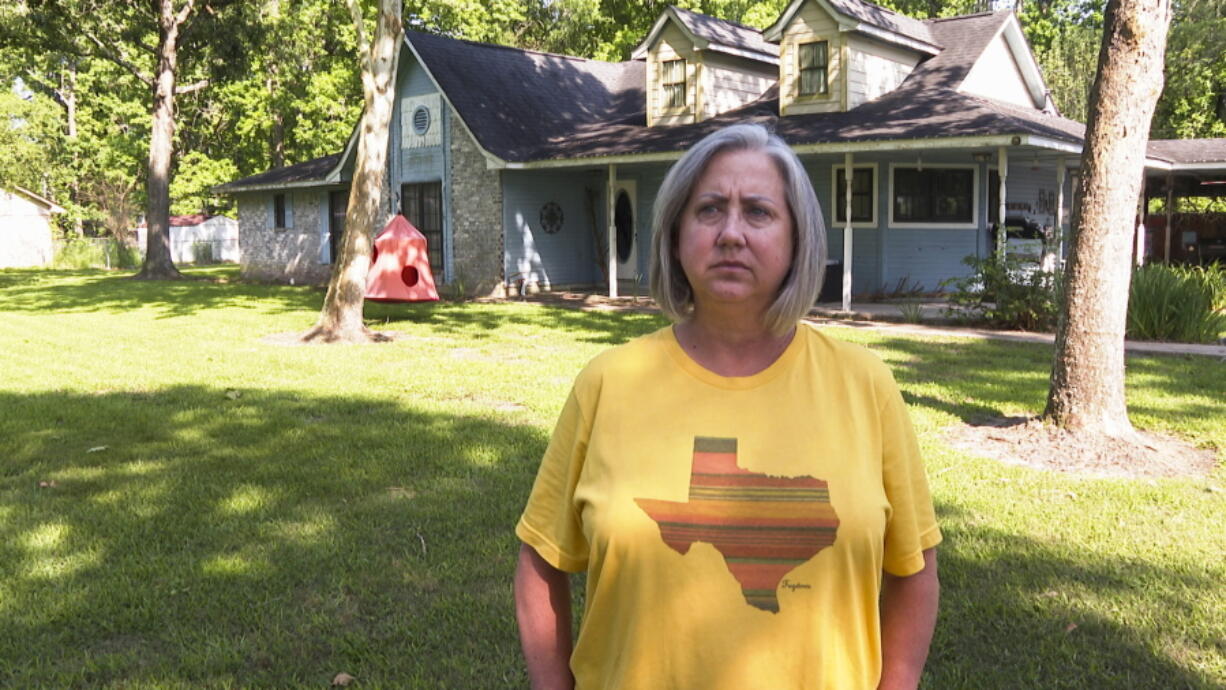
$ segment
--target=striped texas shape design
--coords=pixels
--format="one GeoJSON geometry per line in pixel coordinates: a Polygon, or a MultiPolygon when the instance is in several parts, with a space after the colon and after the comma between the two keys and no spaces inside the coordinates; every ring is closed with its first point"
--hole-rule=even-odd
{"type": "Polygon", "coordinates": [[[638,498],[634,501],[658,524],[663,542],[684,556],[695,541],[711,543],[723,557],[729,570],[740,585],[747,603],[760,609],[776,613],[780,610],[775,590],[788,573],[834,543],[839,520],[830,502],[826,481],[807,476],[777,477],[747,471],[737,465],[737,438],[695,437],[688,502],[638,498]]]}

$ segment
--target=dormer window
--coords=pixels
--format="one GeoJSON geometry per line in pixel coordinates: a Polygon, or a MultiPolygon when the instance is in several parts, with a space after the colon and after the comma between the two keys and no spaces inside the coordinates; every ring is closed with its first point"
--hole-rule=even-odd
{"type": "Polygon", "coordinates": [[[664,108],[683,108],[686,104],[686,60],[682,59],[665,61],[661,63],[661,82],[664,108]]]}
{"type": "Polygon", "coordinates": [[[798,48],[799,76],[799,96],[825,95],[829,92],[828,78],[829,56],[828,41],[817,41],[799,44],[798,48]]]}

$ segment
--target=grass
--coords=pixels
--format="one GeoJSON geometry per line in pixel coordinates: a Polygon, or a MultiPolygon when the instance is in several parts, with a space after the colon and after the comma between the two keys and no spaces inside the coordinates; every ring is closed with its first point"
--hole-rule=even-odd
{"type": "MultiPolygon", "coordinates": [[[[369,305],[374,325],[407,334],[402,341],[380,346],[284,347],[261,340],[271,334],[303,330],[312,323],[322,295],[319,290],[234,283],[232,266],[190,270],[190,274],[229,282],[140,283],[106,272],[0,271],[0,577],[0,686],[60,688],[326,687],[338,671],[355,675],[359,687],[511,687],[524,685],[509,591],[516,542],[511,530],[574,373],[596,352],[663,324],[653,315],[584,313],[530,304],[369,305]]],[[[1223,470],[1208,479],[1126,481],[1052,475],[973,458],[944,445],[943,426],[984,416],[1034,413],[1043,405],[1050,348],[1024,344],[923,338],[832,328],[833,334],[872,347],[893,367],[916,419],[946,540],[941,550],[942,614],[926,678],[927,687],[1219,687],[1226,682],[1226,620],[1223,470]]],[[[1130,357],[1129,398],[1135,424],[1222,450],[1226,432],[1226,365],[1207,358],[1130,357]]]]}

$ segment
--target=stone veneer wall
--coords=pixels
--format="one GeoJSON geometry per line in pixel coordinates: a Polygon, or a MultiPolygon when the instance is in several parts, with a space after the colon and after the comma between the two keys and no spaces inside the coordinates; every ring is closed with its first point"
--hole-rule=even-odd
{"type": "Polygon", "coordinates": [[[330,276],[331,264],[320,263],[322,235],[320,224],[320,200],[327,198],[325,193],[306,191],[286,191],[292,228],[271,229],[271,193],[244,194],[238,197],[240,230],[239,237],[242,277],[254,280],[300,284],[325,284],[330,276]]]}
{"type": "Polygon", "coordinates": [[[453,249],[453,287],[461,286],[468,295],[504,296],[504,249],[501,171],[487,169],[485,159],[457,117],[450,112],[450,146],[449,150],[453,249]]]}

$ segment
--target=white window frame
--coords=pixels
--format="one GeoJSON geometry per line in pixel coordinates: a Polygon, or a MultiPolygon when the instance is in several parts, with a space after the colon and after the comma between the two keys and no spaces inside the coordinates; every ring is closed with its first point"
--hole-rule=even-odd
{"type": "Polygon", "coordinates": [[[293,229],[293,195],[288,191],[275,192],[269,197],[268,208],[269,228],[276,230],[293,229]],[[285,210],[284,225],[279,227],[276,221],[276,198],[278,195],[283,196],[285,200],[285,210]]]}
{"type": "Polygon", "coordinates": [[[925,162],[921,165],[909,162],[890,163],[889,170],[888,227],[892,229],[979,229],[980,166],[974,163],[931,163],[925,162]],[[894,219],[895,173],[897,168],[912,169],[968,169],[972,171],[971,199],[971,221],[964,223],[918,222],[899,222],[894,219]]]}
{"type": "MultiPolygon", "coordinates": [[[[871,169],[873,173],[872,202],[872,212],[870,221],[852,221],[852,228],[876,228],[879,224],[880,182],[879,163],[853,163],[853,171],[860,169],[871,169]]],[[[830,229],[836,229],[845,227],[845,221],[837,217],[838,195],[838,183],[845,166],[841,164],[835,164],[831,166],[832,175],[831,180],[830,229]]]]}

